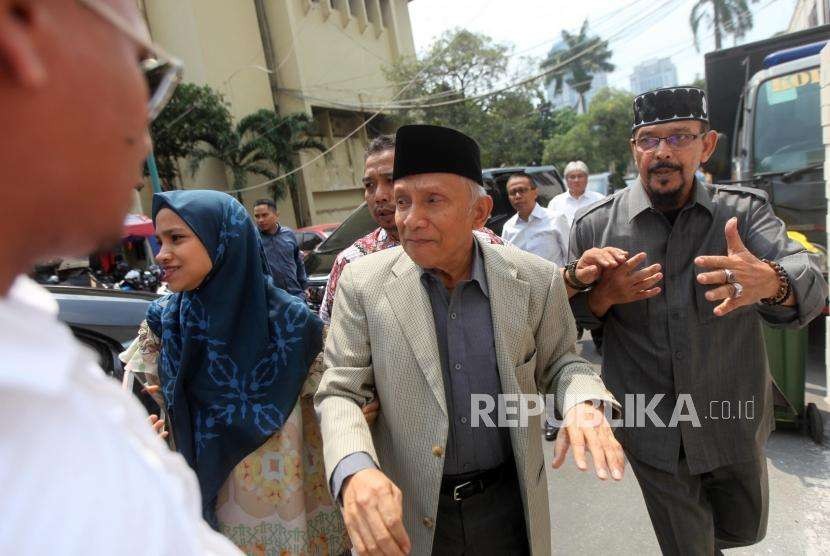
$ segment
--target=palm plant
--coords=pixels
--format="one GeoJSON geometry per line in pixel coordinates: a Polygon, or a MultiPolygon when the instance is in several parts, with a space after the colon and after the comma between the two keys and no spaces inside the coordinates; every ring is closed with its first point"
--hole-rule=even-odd
{"type": "MultiPolygon", "coordinates": [[[[190,170],[194,175],[203,161],[212,157],[223,163],[232,176],[231,189],[237,191],[245,187],[249,174],[261,176],[269,180],[273,180],[293,166],[294,157],[301,149],[312,148],[324,150],[324,146],[318,142],[304,137],[311,123],[306,114],[293,114],[283,117],[270,110],[262,109],[239,120],[235,127],[224,127],[208,131],[202,138],[202,145],[192,151],[190,162],[190,170]]],[[[285,195],[285,190],[278,181],[269,186],[274,200],[281,198],[285,195]]],[[[293,194],[296,186],[293,174],[287,178],[293,194]]],[[[237,192],[237,197],[241,199],[241,194],[237,192]]],[[[291,197],[296,201],[296,194],[291,197]]]]}
{"type": "MultiPolygon", "coordinates": [[[[280,174],[286,173],[295,166],[296,154],[305,149],[326,150],[326,146],[308,136],[312,122],[306,113],[296,113],[281,117],[271,110],[262,109],[240,120],[238,127],[241,134],[251,136],[251,143],[266,156],[280,174]]],[[[291,197],[295,204],[295,215],[300,215],[296,191],[297,185],[295,173],[285,179],[292,193],[291,197]]],[[[270,185],[271,193],[275,201],[285,196],[285,190],[279,182],[270,185]]]]}
{"type": "Polygon", "coordinates": [[[691,10],[690,17],[690,23],[694,36],[695,46],[699,51],[699,41],[698,32],[703,21],[707,26],[711,26],[714,32],[715,49],[719,51],[722,47],[723,36],[730,35],[737,39],[743,38],[753,26],[753,18],[748,3],[756,3],[758,0],[698,0],[691,10]]]}
{"type": "Polygon", "coordinates": [[[584,113],[587,109],[585,95],[591,88],[594,75],[601,72],[612,72],[616,67],[609,61],[613,54],[608,47],[608,42],[596,36],[588,36],[588,22],[586,18],[577,34],[573,34],[567,31],[562,30],[562,37],[565,48],[554,48],[542,64],[542,69],[553,67],[564,63],[565,65],[546,77],[546,86],[555,83],[555,93],[560,94],[565,82],[578,93],[580,98],[580,106],[579,111],[584,113]]]}

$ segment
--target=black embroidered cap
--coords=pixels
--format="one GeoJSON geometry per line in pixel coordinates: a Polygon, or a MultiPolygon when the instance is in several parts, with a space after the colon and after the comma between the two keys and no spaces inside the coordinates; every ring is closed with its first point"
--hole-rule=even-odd
{"type": "Polygon", "coordinates": [[[393,180],[413,175],[429,173],[451,173],[470,179],[482,185],[482,175],[479,146],[472,138],[452,128],[428,125],[409,125],[399,128],[396,134],[393,180]]]}
{"type": "Polygon", "coordinates": [[[703,90],[695,87],[670,87],[649,91],[635,97],[633,104],[634,114],[634,121],[632,127],[632,133],[642,126],[681,120],[697,120],[709,123],[707,100],[703,90]]]}

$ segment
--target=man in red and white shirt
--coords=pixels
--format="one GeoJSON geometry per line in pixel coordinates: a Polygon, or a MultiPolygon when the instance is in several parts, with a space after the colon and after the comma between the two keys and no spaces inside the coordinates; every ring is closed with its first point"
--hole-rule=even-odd
{"type": "MultiPolygon", "coordinates": [[[[392,177],[395,148],[395,138],[391,135],[381,135],[371,141],[366,152],[364,178],[363,176],[364,197],[373,218],[379,227],[356,241],[337,256],[331,270],[319,312],[320,318],[328,325],[331,319],[331,312],[339,278],[347,264],[372,253],[394,247],[399,245],[398,231],[395,224],[395,209],[392,177]]],[[[493,232],[487,228],[482,228],[473,232],[485,236],[492,244],[503,244],[502,240],[493,232]]]]}

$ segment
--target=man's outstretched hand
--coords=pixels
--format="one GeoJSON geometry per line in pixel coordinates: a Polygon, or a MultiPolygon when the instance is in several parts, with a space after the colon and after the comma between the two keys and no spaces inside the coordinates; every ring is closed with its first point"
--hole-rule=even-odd
{"type": "Polygon", "coordinates": [[[403,525],[402,494],[398,487],[378,469],[363,469],[345,480],[342,488],[343,514],[346,526],[354,547],[360,555],[381,556],[400,556],[409,554],[412,545],[403,525]]]}
{"type": "MultiPolygon", "coordinates": [[[[695,264],[710,271],[697,274],[697,279],[700,284],[717,286],[706,292],[706,299],[710,301],[723,301],[713,309],[716,316],[723,316],[740,307],[757,303],[762,299],[774,297],[778,293],[779,283],[778,275],[772,267],[754,256],[746,247],[740,237],[737,224],[737,219],[733,217],[727,221],[724,232],[727,244],[727,256],[700,256],[695,259],[695,264]],[[736,290],[732,283],[728,283],[726,270],[730,270],[734,280],[742,287],[740,297],[734,297],[736,290]]],[[[782,305],[793,306],[796,302],[793,294],[782,305]]]]}
{"type": "Polygon", "coordinates": [[[553,469],[558,469],[564,463],[568,450],[572,448],[575,464],[582,472],[588,469],[586,450],[591,456],[597,477],[605,481],[609,476],[616,480],[622,480],[625,466],[625,457],[621,446],[615,437],[603,411],[602,406],[596,408],[591,402],[583,402],[572,407],[565,416],[564,424],[557,437],[554,449],[553,469]]]}

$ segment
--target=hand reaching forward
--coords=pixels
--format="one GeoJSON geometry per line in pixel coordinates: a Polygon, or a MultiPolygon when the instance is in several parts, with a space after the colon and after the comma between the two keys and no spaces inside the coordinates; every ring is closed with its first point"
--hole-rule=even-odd
{"type": "MultiPolygon", "coordinates": [[[[710,301],[724,300],[713,311],[716,316],[723,316],[740,307],[756,303],[765,298],[775,297],[778,292],[779,284],[778,274],[766,263],[757,258],[745,247],[738,232],[737,219],[733,217],[725,224],[725,233],[727,244],[727,256],[700,256],[695,259],[695,265],[714,270],[696,275],[698,283],[717,286],[706,292],[706,299],[710,301]]],[[[783,305],[795,305],[795,299],[792,294],[783,305]]]]}
{"type": "Polygon", "coordinates": [[[654,264],[640,270],[636,268],[646,260],[646,254],[642,252],[635,255],[619,266],[604,271],[600,281],[589,294],[588,299],[589,308],[595,316],[601,317],[614,305],[628,303],[645,299],[656,296],[662,291],[657,285],[663,278],[660,264],[654,264]]]}
{"type": "Polygon", "coordinates": [[[628,256],[628,252],[614,247],[606,247],[602,248],[592,248],[585,251],[580,258],[577,264],[575,272],[578,279],[585,284],[590,284],[599,279],[603,272],[617,267],[625,262],[628,256]]]}
{"type": "Polygon", "coordinates": [[[553,469],[558,469],[564,463],[569,447],[573,447],[573,456],[576,466],[583,471],[587,470],[586,449],[591,455],[596,475],[600,480],[606,480],[610,476],[617,480],[622,480],[625,466],[625,457],[622,448],[616,439],[604,414],[602,406],[597,408],[588,401],[576,405],[567,412],[562,430],[558,434],[554,449],[553,469]]]}
{"type": "Polygon", "coordinates": [[[354,474],[345,481],[342,489],[343,515],[349,535],[356,550],[361,556],[366,555],[400,556],[410,553],[411,543],[403,525],[402,492],[378,469],[364,469],[354,474]]]}

